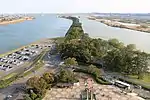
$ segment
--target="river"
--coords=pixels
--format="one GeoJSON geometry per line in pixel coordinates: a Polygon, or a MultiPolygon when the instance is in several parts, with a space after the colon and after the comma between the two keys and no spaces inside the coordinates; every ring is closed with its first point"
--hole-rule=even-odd
{"type": "Polygon", "coordinates": [[[111,27],[104,24],[96,21],[94,20],[90,20],[85,17],[81,17],[80,19],[80,23],[81,22],[85,33],[88,33],[90,37],[96,38],[100,38],[105,39],[115,38],[124,43],[125,45],[130,44],[136,44],[137,49],[141,49],[139,50],[144,51],[150,53],[150,45],[148,41],[150,41],[150,33],[141,32],[127,29],[119,28],[111,27]]]}
{"type": "Polygon", "coordinates": [[[50,38],[64,36],[72,23],[72,21],[67,19],[61,18],[57,18],[57,16],[56,15],[46,14],[44,16],[38,15],[34,15],[35,17],[35,19],[30,21],[25,21],[20,23],[5,25],[0,25],[0,54],[1,54],[20,47],[31,43],[41,39],[48,38],[50,38]]]}
{"type": "MultiPolygon", "coordinates": [[[[31,43],[41,39],[48,38],[50,38],[64,36],[67,31],[69,28],[72,22],[72,21],[67,19],[61,18],[57,18],[57,16],[56,15],[46,14],[44,16],[38,15],[34,15],[35,17],[35,19],[30,21],[25,21],[20,23],[5,25],[0,25],[0,54],[17,48],[31,43]]],[[[136,44],[137,48],[143,51],[148,52],[150,53],[150,45],[148,41],[150,40],[150,33],[147,33],[136,31],[126,29],[118,28],[111,27],[101,23],[93,20],[89,20],[84,16],[83,15],[80,19],[81,23],[82,21],[83,28],[86,33],[89,33],[89,36],[95,38],[99,38],[106,39],[115,38],[124,43],[125,44],[136,44]]]]}

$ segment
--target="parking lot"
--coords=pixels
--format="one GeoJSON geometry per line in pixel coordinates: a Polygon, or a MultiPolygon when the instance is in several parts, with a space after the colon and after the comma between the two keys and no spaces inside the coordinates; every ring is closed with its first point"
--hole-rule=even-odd
{"type": "MultiPolygon", "coordinates": [[[[47,43],[42,43],[38,44],[35,44],[27,46],[19,50],[12,53],[6,55],[2,57],[0,57],[0,78],[12,72],[13,72],[18,69],[21,68],[29,62],[33,61],[34,58],[41,53],[44,49],[52,47],[51,46],[51,44],[47,43]]],[[[25,71],[25,68],[24,69],[25,71]]]]}

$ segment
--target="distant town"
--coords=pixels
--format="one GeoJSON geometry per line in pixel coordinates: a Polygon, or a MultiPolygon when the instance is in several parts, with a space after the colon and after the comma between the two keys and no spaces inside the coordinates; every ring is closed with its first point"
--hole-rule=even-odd
{"type": "Polygon", "coordinates": [[[31,20],[35,17],[33,17],[26,15],[21,14],[19,15],[9,15],[3,14],[5,15],[0,15],[0,25],[10,24],[15,23],[21,22],[27,20],[31,20]]]}
{"type": "Polygon", "coordinates": [[[105,14],[99,13],[101,14],[95,14],[94,16],[90,16],[89,19],[98,21],[112,27],[115,27],[128,29],[144,32],[146,32],[150,33],[150,19],[148,17],[149,14],[121,14],[117,13],[115,14],[105,14]],[[97,16],[98,15],[100,16],[97,16]]]}

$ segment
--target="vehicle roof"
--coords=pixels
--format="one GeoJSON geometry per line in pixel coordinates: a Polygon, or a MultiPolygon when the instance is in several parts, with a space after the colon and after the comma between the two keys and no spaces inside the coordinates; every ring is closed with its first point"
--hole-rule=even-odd
{"type": "Polygon", "coordinates": [[[117,80],[115,82],[119,83],[126,86],[130,87],[130,85],[121,81],[117,80]]]}

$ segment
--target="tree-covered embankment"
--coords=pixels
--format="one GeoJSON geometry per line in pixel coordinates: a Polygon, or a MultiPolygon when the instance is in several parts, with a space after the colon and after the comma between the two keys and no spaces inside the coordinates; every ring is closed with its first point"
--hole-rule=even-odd
{"type": "Polygon", "coordinates": [[[78,18],[69,16],[70,17],[64,17],[71,20],[72,20],[72,24],[69,29],[65,36],[65,41],[69,41],[73,39],[81,39],[81,37],[82,37],[84,33],[82,28],[82,24],[80,23],[78,18]]]}
{"type": "Polygon", "coordinates": [[[83,62],[84,63],[101,65],[104,69],[113,71],[121,73],[124,75],[137,75],[139,79],[142,79],[143,78],[145,73],[147,73],[148,69],[148,61],[150,57],[148,56],[150,55],[145,52],[144,52],[137,50],[135,45],[134,44],[130,44],[126,46],[121,42],[116,39],[102,40],[104,39],[94,39],[89,37],[88,34],[84,33],[83,29],[82,28],[82,24],[80,23],[78,18],[73,17],[69,17],[67,18],[73,20],[73,23],[66,35],[63,43],[62,43],[58,45],[58,49],[60,53],[62,58],[65,59],[69,57],[74,58],[79,62],[83,62]]]}

